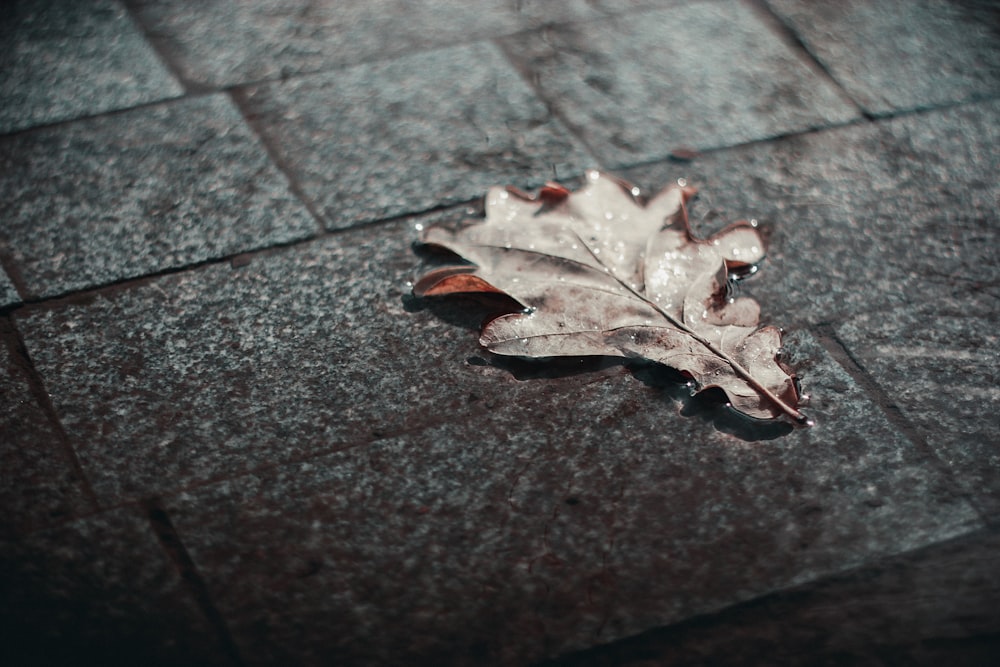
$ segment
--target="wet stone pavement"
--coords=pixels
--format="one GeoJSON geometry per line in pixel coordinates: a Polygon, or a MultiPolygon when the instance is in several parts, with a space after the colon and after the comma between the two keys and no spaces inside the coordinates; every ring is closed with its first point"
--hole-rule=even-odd
{"type": "Polygon", "coordinates": [[[985,1],[613,0],[425,1],[15,0],[0,7],[0,622],[0,663],[7,665],[868,665],[994,665],[1000,656],[1000,303],[1000,8],[985,1]],[[493,359],[477,345],[482,303],[418,301],[408,290],[423,261],[413,248],[420,226],[481,215],[481,198],[492,184],[535,189],[551,178],[576,187],[589,167],[606,168],[651,192],[682,177],[700,189],[690,214],[700,236],[741,218],[756,218],[768,242],[768,258],[743,290],[761,303],[762,321],[785,328],[785,357],[799,372],[815,427],[747,423],[710,400],[693,399],[668,371],[589,360],[546,365],[493,359]]]}

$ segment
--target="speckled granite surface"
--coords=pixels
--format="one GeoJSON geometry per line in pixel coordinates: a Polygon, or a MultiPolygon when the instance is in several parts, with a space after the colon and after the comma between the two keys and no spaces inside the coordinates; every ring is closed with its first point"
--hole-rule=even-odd
{"type": "Polygon", "coordinates": [[[867,111],[877,114],[891,114],[901,109],[926,108],[1000,93],[1000,41],[997,30],[1000,20],[1000,8],[996,3],[971,1],[939,2],[932,0],[849,0],[833,3],[807,3],[794,0],[768,0],[775,12],[785,20],[805,46],[836,79],[867,111]]]}
{"type": "Polygon", "coordinates": [[[216,94],[153,106],[0,139],[0,213],[3,217],[7,248],[32,296],[51,296],[265,247],[308,237],[319,230],[305,206],[290,194],[288,181],[270,161],[264,149],[226,95],[216,94]]]}
{"type": "Polygon", "coordinates": [[[610,168],[666,158],[675,148],[705,149],[763,139],[782,134],[847,122],[858,117],[857,109],[821,72],[797,55],[752,9],[739,2],[678,3],[659,11],[627,14],[596,22],[550,27],[542,33],[525,33],[502,41],[515,61],[532,76],[541,96],[595,151],[603,166],[610,168]]]}
{"type": "Polygon", "coordinates": [[[279,159],[320,212],[329,230],[481,197],[485,189],[498,182],[522,182],[537,186],[554,175],[578,175],[593,160],[551,114],[501,53],[493,44],[474,44],[448,48],[243,89],[236,97],[279,159]]]}
{"type": "Polygon", "coordinates": [[[1000,653],[997,422],[998,136],[997,41],[990,3],[619,0],[471,4],[454,2],[58,2],[5,5],[1,33],[16,47],[4,56],[0,118],[0,504],[0,662],[7,664],[319,665],[988,664],[1000,653]],[[681,177],[701,189],[690,216],[701,236],[739,218],[756,218],[769,246],[765,270],[740,286],[762,306],[762,321],[785,328],[784,356],[800,375],[814,427],[742,421],[709,395],[694,399],[669,371],[602,360],[539,363],[492,358],[477,345],[477,329],[497,304],[414,299],[409,288],[427,257],[412,248],[420,226],[481,215],[480,197],[495,183],[532,189],[553,178],[575,186],[588,166],[609,168],[650,192],[681,177]]]}
{"type": "Polygon", "coordinates": [[[0,25],[0,40],[5,46],[0,56],[0,131],[5,132],[116,110],[176,97],[183,93],[182,87],[160,60],[152,47],[121,4],[115,0],[92,0],[82,3],[71,0],[13,0],[4,3],[0,25]]]}
{"type": "Polygon", "coordinates": [[[19,303],[21,300],[15,286],[5,272],[0,274],[0,305],[7,306],[19,303]]]}

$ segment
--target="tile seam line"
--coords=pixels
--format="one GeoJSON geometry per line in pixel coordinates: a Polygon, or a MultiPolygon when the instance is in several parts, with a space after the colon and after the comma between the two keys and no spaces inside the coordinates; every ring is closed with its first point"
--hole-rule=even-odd
{"type": "Polygon", "coordinates": [[[665,625],[658,626],[608,642],[583,649],[562,654],[532,664],[532,667],[558,667],[562,665],[576,665],[591,652],[595,653],[613,646],[620,645],[695,622],[711,620],[721,615],[755,605],[768,602],[785,595],[792,595],[816,586],[836,585],[842,580],[890,565],[897,560],[918,557],[927,552],[980,537],[987,538],[1000,532],[996,526],[984,525],[966,532],[935,541],[904,551],[876,555],[869,560],[840,570],[836,570],[790,585],[778,587],[761,594],[704,612],[691,615],[665,625]]]}
{"type": "MultiPolygon", "coordinates": [[[[545,28],[530,30],[514,35],[495,38],[492,42],[494,46],[546,110],[547,114],[571,137],[581,146],[599,168],[603,161],[600,154],[586,139],[577,126],[569,121],[558,107],[550,102],[539,82],[535,80],[529,67],[516,59],[504,41],[517,35],[536,33],[545,28]]],[[[554,180],[557,175],[553,175],[554,180]]]]}
{"type": "MultiPolygon", "coordinates": [[[[478,35],[470,39],[416,48],[382,58],[335,64],[313,70],[306,70],[288,75],[210,84],[194,82],[188,88],[184,79],[175,73],[173,67],[167,66],[171,61],[163,57],[156,47],[156,41],[148,37],[143,22],[139,21],[131,8],[132,2],[125,0],[128,17],[140,30],[168,71],[183,88],[184,92],[145,102],[71,117],[0,132],[0,139],[17,136],[37,130],[55,128],[81,121],[116,115],[163,104],[222,93],[253,86],[279,84],[287,80],[331,73],[352,67],[370,64],[384,64],[400,58],[479,43],[491,43],[533,33],[548,27],[596,24],[609,19],[666,11],[679,5],[675,4],[665,8],[654,6],[618,11],[604,9],[602,17],[547,23],[513,31],[478,35]]],[[[941,110],[1000,98],[1000,93],[976,93],[962,99],[909,108],[880,112],[864,112],[863,120],[882,120],[912,113],[941,110]]],[[[693,0],[689,5],[717,5],[727,0],[693,0]]],[[[761,10],[790,31],[783,21],[768,6],[761,10]]],[[[745,144],[735,144],[707,149],[701,152],[720,150],[745,144]]],[[[755,6],[767,0],[736,0],[755,6]]],[[[633,164],[641,165],[660,160],[655,158],[633,164]]],[[[806,133],[827,128],[808,128],[806,133]]],[[[863,110],[852,98],[848,97],[852,104],[863,110]]],[[[769,139],[744,142],[748,144],[769,139]]],[[[623,168],[628,168],[632,163],[627,163],[623,168]]],[[[838,90],[843,88],[837,83],[838,90]]]]}
{"type": "MultiPolygon", "coordinates": [[[[260,85],[272,85],[296,78],[328,73],[336,70],[324,70],[278,79],[269,79],[236,83],[216,88],[194,90],[175,95],[121,107],[47,122],[43,122],[20,128],[0,132],[0,141],[10,139],[40,131],[55,130],[78,123],[123,115],[128,113],[215,95],[231,95],[235,91],[260,85]]],[[[846,121],[796,130],[748,141],[699,149],[698,153],[711,153],[776,140],[857,125],[874,124],[900,118],[950,110],[982,103],[1000,100],[1000,92],[992,93],[976,93],[965,98],[912,107],[894,109],[890,111],[873,113],[871,117],[863,116],[846,121]]],[[[633,162],[623,163],[615,169],[623,169],[654,164],[668,160],[668,156],[633,162]]],[[[511,36],[535,31],[524,31],[485,41],[493,43],[511,36]]],[[[714,2],[717,0],[701,0],[705,2],[714,2]]],[[[506,58],[506,49],[501,48],[506,58]]],[[[564,129],[570,129],[560,122],[564,129]]]]}
{"type": "MultiPolygon", "coordinates": [[[[366,220],[344,227],[329,228],[328,224],[334,222],[317,208],[316,204],[299,182],[291,165],[281,156],[269,134],[265,131],[264,124],[254,119],[246,91],[251,85],[241,85],[225,89],[232,101],[249,127],[265,150],[271,162],[287,179],[290,191],[307,209],[314,218],[319,228],[318,236],[322,237],[347,232],[352,230],[380,225],[386,225],[406,219],[464,206],[469,206],[484,200],[486,193],[469,198],[452,201],[447,200],[415,211],[406,211],[366,220]]],[[[584,174],[574,172],[564,178],[577,178],[584,174]]],[[[538,185],[543,184],[539,178],[538,185]]]]}
{"type": "Polygon", "coordinates": [[[869,120],[860,116],[849,120],[789,131],[736,143],[713,146],[697,149],[698,156],[688,160],[681,160],[670,155],[632,162],[622,163],[614,167],[614,171],[620,171],[664,165],[672,165],[678,167],[683,167],[687,164],[696,163],[700,156],[722,153],[731,150],[738,150],[790,139],[828,132],[833,132],[853,127],[866,127],[871,124],[869,120]]]}
{"type": "Polygon", "coordinates": [[[851,128],[878,127],[883,123],[934,113],[958,110],[978,104],[1000,100],[1000,93],[979,96],[965,100],[951,101],[933,105],[896,110],[889,113],[876,115],[871,118],[861,115],[848,120],[784,132],[745,141],[702,148],[697,150],[698,156],[688,160],[680,160],[669,155],[631,162],[623,162],[613,167],[610,171],[617,172],[635,169],[672,165],[678,167],[697,162],[700,156],[706,156],[733,150],[739,150],[761,145],[830,132],[835,132],[851,128]]]}
{"type": "Polygon", "coordinates": [[[46,296],[23,299],[22,302],[0,307],[0,317],[21,312],[26,313],[44,309],[55,308],[105,292],[141,286],[165,277],[193,271],[212,266],[233,262],[243,258],[255,258],[341,236],[365,229],[373,229],[453,209],[459,214],[460,210],[481,203],[483,196],[477,198],[436,205],[419,211],[402,213],[375,220],[363,222],[347,227],[315,232],[300,238],[226,254],[156,271],[93,284],[85,287],[58,292],[46,296]]]}
{"type": "Polygon", "coordinates": [[[211,266],[231,263],[243,257],[256,257],[268,253],[311,243],[326,235],[313,233],[305,237],[201,260],[180,266],[164,268],[158,271],[102,282],[41,297],[26,299],[21,303],[6,307],[11,313],[30,312],[41,309],[54,308],[109,291],[140,286],[164,277],[188,272],[211,266]]]}
{"type": "MultiPolygon", "coordinates": [[[[201,82],[175,76],[190,94],[205,94],[258,86],[279,85],[287,81],[338,73],[351,68],[369,66],[383,66],[395,61],[429,53],[479,44],[485,44],[497,39],[533,31],[534,28],[521,28],[511,31],[487,32],[473,34],[467,38],[435,44],[418,45],[403,50],[356,61],[334,61],[316,68],[297,70],[270,76],[263,76],[258,78],[236,79],[228,81],[201,82]]],[[[717,0],[699,0],[704,2],[717,0]]],[[[151,38],[150,43],[156,43],[151,38]]]]}
{"type": "Polygon", "coordinates": [[[125,14],[137,32],[141,34],[143,38],[162,66],[186,93],[196,92],[197,88],[190,85],[176,65],[160,47],[159,41],[152,36],[152,32],[140,18],[138,14],[133,8],[131,0],[120,0],[125,14]]]}
{"type": "Polygon", "coordinates": [[[224,91],[210,91],[188,92],[119,108],[109,109],[103,111],[75,116],[69,118],[36,124],[31,126],[0,133],[0,140],[5,140],[42,131],[55,130],[74,124],[105,118],[111,118],[132,112],[154,108],[159,106],[182,103],[186,101],[214,95],[224,91]]]}
{"type": "MultiPolygon", "coordinates": [[[[6,274],[10,282],[14,287],[21,303],[30,296],[30,291],[17,262],[16,262],[12,253],[8,252],[9,243],[0,236],[0,271],[6,274]]],[[[10,306],[15,306],[20,304],[16,303],[10,306]]],[[[4,309],[0,309],[1,314],[4,309]]]]}
{"type": "MultiPolygon", "coordinates": [[[[483,201],[483,194],[472,198],[439,204],[415,211],[409,211],[361,222],[345,227],[326,230],[322,225],[319,230],[302,237],[238,251],[158,270],[96,283],[79,288],[62,291],[39,297],[33,296],[9,253],[0,252],[0,268],[6,270],[22,302],[0,306],[0,316],[48,305],[58,305],[62,302],[116,288],[141,285],[159,278],[228,262],[244,257],[257,257],[272,252],[304,245],[367,228],[375,228],[454,209],[457,215],[460,209],[478,205],[483,201]]],[[[701,150],[699,154],[708,155],[733,150],[856,126],[873,125],[864,119],[856,119],[841,124],[805,130],[747,142],[701,150]]],[[[609,171],[616,173],[631,170],[664,166],[682,168],[698,158],[683,163],[669,157],[625,164],[609,171]]],[[[823,323],[792,319],[789,326],[811,326],[823,323]]],[[[564,182],[582,178],[583,174],[573,173],[560,178],[564,182]]],[[[907,111],[906,116],[930,113],[935,110],[907,111]]],[[[889,119],[879,119],[874,124],[883,121],[889,119]]],[[[658,190],[654,186],[650,191],[658,190]]]]}
{"type": "Polygon", "coordinates": [[[888,111],[872,112],[870,120],[873,124],[932,113],[949,111],[1000,100],[1000,92],[987,92],[983,93],[973,93],[963,98],[944,101],[909,107],[892,109],[888,111]]]}
{"type": "Polygon", "coordinates": [[[288,190],[308,211],[312,217],[317,228],[317,233],[321,234],[326,230],[328,221],[325,215],[319,211],[316,205],[299,182],[291,165],[283,158],[264,128],[263,124],[253,118],[245,89],[241,87],[233,87],[225,91],[228,98],[264,150],[270,162],[285,178],[288,184],[288,190]]]}
{"type": "Polygon", "coordinates": [[[771,23],[775,32],[794,49],[806,55],[810,60],[840,92],[842,96],[852,104],[867,121],[874,122],[922,112],[943,110],[968,104],[973,104],[1000,98],[1000,92],[973,92],[959,99],[951,99],[946,101],[880,111],[869,108],[859,100],[833,73],[820,56],[813,51],[795,28],[771,7],[770,0],[738,0],[755,9],[771,23]]]}
{"type": "Polygon", "coordinates": [[[837,334],[834,325],[828,323],[810,327],[810,331],[815,335],[820,344],[827,352],[859,386],[884,415],[892,427],[910,443],[947,485],[947,490],[952,496],[965,502],[973,511],[983,525],[991,525],[991,515],[977,502],[961,483],[954,472],[946,464],[912,423],[892,397],[871,375],[867,369],[837,334]]]}
{"type": "MultiPolygon", "coordinates": [[[[47,421],[56,432],[56,437],[72,471],[80,479],[79,483],[85,499],[95,513],[101,510],[102,506],[89,478],[86,474],[78,455],[48,393],[45,383],[35,364],[13,317],[5,316],[0,323],[0,335],[10,354],[21,360],[24,365],[27,376],[29,394],[42,411],[47,421]]],[[[89,514],[87,511],[79,514],[89,514]]]]}
{"type": "Polygon", "coordinates": [[[156,496],[140,502],[140,506],[161,548],[177,571],[189,593],[210,625],[223,651],[235,665],[245,665],[244,661],[223,616],[215,602],[205,580],[183,542],[168,512],[156,496]]]}
{"type": "MultiPolygon", "coordinates": [[[[168,55],[159,48],[160,38],[153,37],[154,31],[146,29],[146,23],[142,21],[137,10],[133,9],[137,0],[121,0],[132,20],[167,69],[189,94],[205,94],[252,86],[276,84],[293,79],[333,73],[357,66],[385,64],[398,59],[446,49],[492,42],[535,32],[546,26],[569,26],[595,24],[618,17],[669,10],[679,6],[683,0],[675,0],[668,7],[652,6],[621,9],[597,8],[598,16],[563,20],[550,22],[538,21],[534,24],[522,25],[510,30],[473,32],[466,38],[461,38],[440,43],[421,44],[396,52],[355,61],[332,62],[324,66],[254,79],[205,82],[189,79],[180,74],[180,69],[168,55]]],[[[728,0],[689,0],[688,5],[719,4],[728,0]]]]}
{"type": "Polygon", "coordinates": [[[759,17],[775,35],[800,57],[800,59],[836,89],[842,98],[850,103],[862,117],[870,121],[874,119],[872,112],[859,102],[831,71],[793,27],[776,11],[772,8],[768,0],[738,0],[747,7],[759,17]]]}

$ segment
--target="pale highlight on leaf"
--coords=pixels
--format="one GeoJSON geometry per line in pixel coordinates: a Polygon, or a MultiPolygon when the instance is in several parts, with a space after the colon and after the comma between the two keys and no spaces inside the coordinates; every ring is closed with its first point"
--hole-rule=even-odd
{"type": "Polygon", "coordinates": [[[504,293],[523,305],[526,311],[504,315],[485,324],[479,342],[494,354],[540,358],[602,355],[644,359],[670,366],[691,377],[700,389],[722,388],[734,408],[754,418],[773,418],[784,414],[802,422],[794,379],[777,360],[781,332],[773,327],[759,328],[759,306],[752,298],[730,298],[731,282],[755,270],[764,257],[764,243],[754,224],[744,221],[733,224],[708,239],[695,239],[690,230],[685,203],[695,192],[692,188],[671,185],[646,202],[633,185],[594,170],[587,173],[585,186],[575,193],[550,183],[535,197],[511,188],[492,188],[486,196],[486,220],[452,229],[437,225],[423,231],[422,242],[447,249],[470,263],[431,270],[413,286],[416,296],[490,292],[504,293]]]}

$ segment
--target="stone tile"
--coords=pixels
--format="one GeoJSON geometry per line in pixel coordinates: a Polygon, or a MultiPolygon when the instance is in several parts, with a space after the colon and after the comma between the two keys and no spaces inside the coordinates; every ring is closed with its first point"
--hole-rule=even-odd
{"type": "Polygon", "coordinates": [[[665,10],[630,14],[594,23],[552,27],[540,32],[523,34],[503,40],[510,54],[532,73],[544,98],[596,152],[604,167],[611,168],[664,158],[676,147],[719,147],[849,120],[858,114],[836,89],[789,48],[751,10],[736,2],[686,4],[665,10]]]}
{"type": "Polygon", "coordinates": [[[118,2],[111,0],[98,0],[82,3],[71,0],[15,0],[4,5],[4,19],[0,24],[0,41],[4,46],[0,59],[0,133],[180,96],[184,90],[167,70],[118,2]]]}
{"type": "Polygon", "coordinates": [[[97,515],[37,533],[18,541],[0,541],[0,639],[0,657],[6,665],[104,664],[197,665],[230,664],[197,605],[185,587],[181,577],[160,546],[147,518],[129,507],[97,515]]]}
{"type": "Polygon", "coordinates": [[[4,371],[0,374],[0,455],[0,505],[4,510],[0,520],[0,537],[17,534],[95,509],[63,438],[37,401],[37,391],[32,391],[28,362],[17,345],[14,331],[8,318],[0,318],[0,362],[4,371]]]}
{"type": "Polygon", "coordinates": [[[0,140],[0,213],[5,223],[0,235],[34,298],[54,295],[306,237],[319,229],[302,204],[289,193],[287,180],[278,172],[226,96],[219,95],[182,101],[20,134],[0,140]]]}
{"type": "Polygon", "coordinates": [[[864,563],[875,557],[908,550],[977,528],[977,515],[911,444],[896,433],[858,387],[806,332],[790,336],[787,347],[815,395],[812,412],[819,425],[764,442],[746,442],[699,418],[679,416],[671,391],[649,387],[626,374],[577,378],[574,392],[551,391],[550,379],[529,380],[516,401],[500,400],[492,408],[305,462],[293,463],[173,496],[165,501],[243,655],[253,664],[522,664],[647,630],[864,563]]]}
{"type": "Polygon", "coordinates": [[[657,8],[671,8],[691,1],[689,0],[594,0],[593,3],[608,13],[623,13],[631,11],[638,11],[657,8]]]}
{"type": "Polygon", "coordinates": [[[1000,585],[995,574],[1000,568],[1000,536],[994,531],[985,531],[879,562],[846,574],[785,591],[720,612],[546,663],[543,667],[645,667],[649,665],[704,664],[751,667],[764,664],[801,665],[988,665],[997,657],[1000,644],[995,630],[1000,624],[1000,585]]]}
{"type": "Polygon", "coordinates": [[[607,568],[618,573],[648,571],[645,581],[631,576],[611,596],[620,605],[639,598],[654,601],[650,608],[607,617],[608,634],[617,637],[634,634],[637,628],[663,624],[662,617],[686,618],[773,590],[807,582],[834,571],[857,566],[877,555],[906,551],[961,533],[979,521],[951,480],[943,478],[925,452],[900,436],[866,395],[806,332],[796,331],[786,337],[787,360],[798,371],[805,391],[813,398],[807,412],[817,424],[770,443],[734,445],[732,441],[706,447],[704,439],[690,438],[679,467],[654,465],[652,458],[637,467],[633,485],[626,486],[616,508],[617,525],[634,527],[615,536],[615,548],[606,561],[607,568]],[[648,583],[666,568],[683,587],[648,583]]]}
{"type": "Polygon", "coordinates": [[[269,79],[402,55],[420,49],[479,40],[513,32],[546,21],[601,16],[587,0],[552,3],[533,0],[473,4],[459,0],[434,0],[415,3],[404,0],[373,0],[347,3],[334,1],[276,0],[252,3],[180,0],[161,1],[133,0],[129,3],[150,33],[177,65],[184,79],[199,86],[217,87],[269,79]]]}
{"type": "Polygon", "coordinates": [[[850,352],[884,390],[962,483],[976,504],[992,517],[1000,512],[1000,422],[993,408],[1000,400],[1000,339],[997,333],[1000,322],[995,295],[980,294],[950,301],[925,304],[921,307],[892,310],[853,317],[836,329],[850,352]]]}
{"type": "Polygon", "coordinates": [[[807,47],[866,110],[876,113],[933,106],[1000,93],[1000,42],[996,26],[1000,24],[1000,12],[995,4],[965,0],[954,2],[939,2],[932,0],[853,0],[830,3],[816,3],[799,0],[767,0],[768,4],[790,25],[807,47]]]}
{"type": "Polygon", "coordinates": [[[5,272],[0,271],[0,307],[3,307],[20,303],[21,299],[15,287],[5,272]]]}
{"type": "Polygon", "coordinates": [[[608,3],[601,0],[568,0],[558,3],[553,3],[546,0],[509,0],[505,5],[507,10],[515,14],[517,19],[517,30],[523,30],[555,23],[588,20],[599,20],[614,10],[615,0],[610,0],[611,7],[605,7],[608,3]]]}
{"type": "Polygon", "coordinates": [[[408,56],[391,62],[361,65],[345,70],[248,88],[242,104],[295,180],[322,213],[330,230],[404,213],[417,212],[482,196],[493,184],[539,185],[553,174],[578,174],[592,162],[541,104],[502,54],[490,44],[475,44],[408,56]]]}
{"type": "MultiPolygon", "coordinates": [[[[523,384],[506,373],[500,381],[488,375],[493,369],[465,362],[479,352],[477,332],[447,322],[430,309],[407,312],[408,281],[414,279],[419,261],[409,246],[417,238],[410,222],[332,236],[314,243],[254,257],[245,265],[217,264],[67,301],[20,309],[16,316],[30,354],[52,395],[52,401],[100,498],[110,503],[235,474],[242,470],[310,456],[459,415],[477,407],[477,401],[515,400],[523,384]]],[[[445,316],[476,328],[484,313],[481,308],[445,316]]]]}
{"type": "Polygon", "coordinates": [[[682,176],[702,190],[692,209],[692,221],[701,236],[739,218],[757,218],[768,237],[768,255],[759,274],[745,283],[745,292],[757,297],[762,306],[762,321],[783,325],[796,321],[835,322],[860,312],[877,312],[931,302],[949,302],[980,291],[996,296],[1000,267],[997,208],[1000,186],[993,176],[1000,168],[1000,103],[990,102],[834,130],[702,155],[689,164],[665,163],[622,172],[629,180],[654,188],[682,176]]]}

